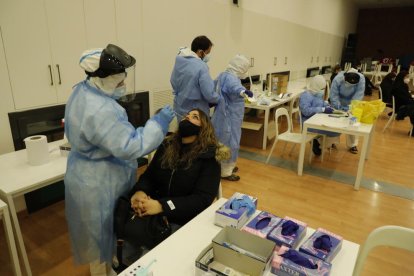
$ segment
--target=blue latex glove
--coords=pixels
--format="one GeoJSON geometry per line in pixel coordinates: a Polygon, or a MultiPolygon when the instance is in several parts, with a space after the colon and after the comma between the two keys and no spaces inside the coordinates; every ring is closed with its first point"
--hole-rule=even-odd
{"type": "Polygon", "coordinates": [[[174,112],[172,108],[168,105],[167,105],[163,108],[162,108],[160,112],[156,114],[153,118],[161,127],[164,133],[164,136],[168,131],[170,122],[171,122],[174,117],[174,112]]]}
{"type": "Polygon", "coordinates": [[[304,256],[307,254],[305,254],[303,255],[296,251],[291,249],[280,255],[282,257],[288,259],[293,262],[301,266],[311,269],[317,269],[318,267],[318,265],[313,263],[311,260],[304,256]]]}
{"type": "Polygon", "coordinates": [[[349,110],[349,106],[341,106],[340,109],[347,112],[349,110]]]}
{"type": "Polygon", "coordinates": [[[327,114],[332,114],[334,110],[334,109],[329,106],[327,106],[325,107],[323,112],[327,114]]]}
{"type": "Polygon", "coordinates": [[[249,90],[245,90],[244,92],[247,96],[251,98],[252,96],[253,98],[253,92],[249,90]]]}
{"type": "Polygon", "coordinates": [[[324,250],[328,252],[330,252],[330,251],[332,247],[332,243],[329,236],[325,234],[324,234],[315,239],[315,240],[313,243],[313,247],[319,249],[324,250]]]}
{"type": "Polygon", "coordinates": [[[286,236],[290,236],[296,233],[299,228],[299,225],[296,223],[290,220],[286,220],[282,225],[282,232],[281,230],[282,235],[286,236]]]}

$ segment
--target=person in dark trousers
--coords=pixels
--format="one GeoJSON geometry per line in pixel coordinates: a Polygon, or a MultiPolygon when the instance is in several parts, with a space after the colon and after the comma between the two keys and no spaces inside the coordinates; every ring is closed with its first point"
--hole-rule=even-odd
{"type": "MultiPolygon", "coordinates": [[[[414,126],[414,100],[411,95],[408,88],[408,84],[410,80],[409,76],[407,71],[401,71],[396,77],[392,89],[392,94],[395,99],[395,108],[397,115],[395,120],[402,120],[408,116],[412,125],[414,126]]],[[[410,135],[414,136],[414,132],[410,135]]]]}

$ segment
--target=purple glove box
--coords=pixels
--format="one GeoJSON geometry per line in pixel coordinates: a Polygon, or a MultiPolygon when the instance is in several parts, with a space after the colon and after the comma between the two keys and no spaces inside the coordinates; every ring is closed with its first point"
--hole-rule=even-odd
{"type": "Polygon", "coordinates": [[[268,235],[267,238],[273,241],[279,246],[285,245],[286,246],[291,248],[295,248],[306,234],[307,224],[298,220],[289,217],[285,217],[268,235]],[[282,224],[287,221],[290,220],[298,224],[299,228],[298,229],[294,234],[290,236],[286,236],[282,235],[282,224]]]}
{"type": "Polygon", "coordinates": [[[262,238],[266,238],[270,231],[276,226],[277,226],[282,219],[281,218],[267,212],[263,211],[260,213],[255,217],[246,225],[240,230],[242,230],[258,236],[262,238]],[[263,223],[263,220],[269,220],[268,225],[261,229],[257,229],[257,225],[262,221],[263,223]]]}
{"type": "Polygon", "coordinates": [[[343,239],[342,237],[322,228],[319,228],[300,246],[299,251],[318,258],[322,260],[327,262],[331,262],[341,248],[343,239]],[[328,252],[322,249],[318,249],[313,246],[314,241],[322,235],[328,235],[332,244],[332,249],[328,252]]]}

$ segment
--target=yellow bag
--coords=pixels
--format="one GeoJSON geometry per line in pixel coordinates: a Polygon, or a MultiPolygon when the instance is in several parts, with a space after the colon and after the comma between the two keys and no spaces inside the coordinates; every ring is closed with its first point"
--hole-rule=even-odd
{"type": "Polygon", "coordinates": [[[351,103],[351,112],[353,116],[357,117],[357,120],[363,123],[372,124],[373,124],[377,117],[382,113],[385,108],[385,103],[380,100],[366,101],[353,100],[351,103]]]}

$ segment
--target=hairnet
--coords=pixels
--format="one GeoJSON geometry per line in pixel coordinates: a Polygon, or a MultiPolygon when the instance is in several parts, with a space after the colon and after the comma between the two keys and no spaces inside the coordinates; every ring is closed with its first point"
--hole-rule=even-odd
{"type": "Polygon", "coordinates": [[[326,81],[324,77],[322,75],[319,75],[315,76],[311,79],[307,89],[313,92],[317,92],[322,90],[325,89],[326,85],[326,81]]]}
{"type": "Polygon", "coordinates": [[[104,48],[96,48],[94,49],[90,49],[83,52],[81,56],[79,64],[80,64],[80,67],[86,71],[91,73],[96,71],[99,67],[100,63],[100,59],[103,49],[104,48]]]}
{"type": "Polygon", "coordinates": [[[244,56],[239,54],[230,60],[230,61],[226,70],[226,71],[234,74],[235,75],[240,78],[244,78],[247,77],[246,74],[249,68],[250,64],[249,60],[244,56]]]}

